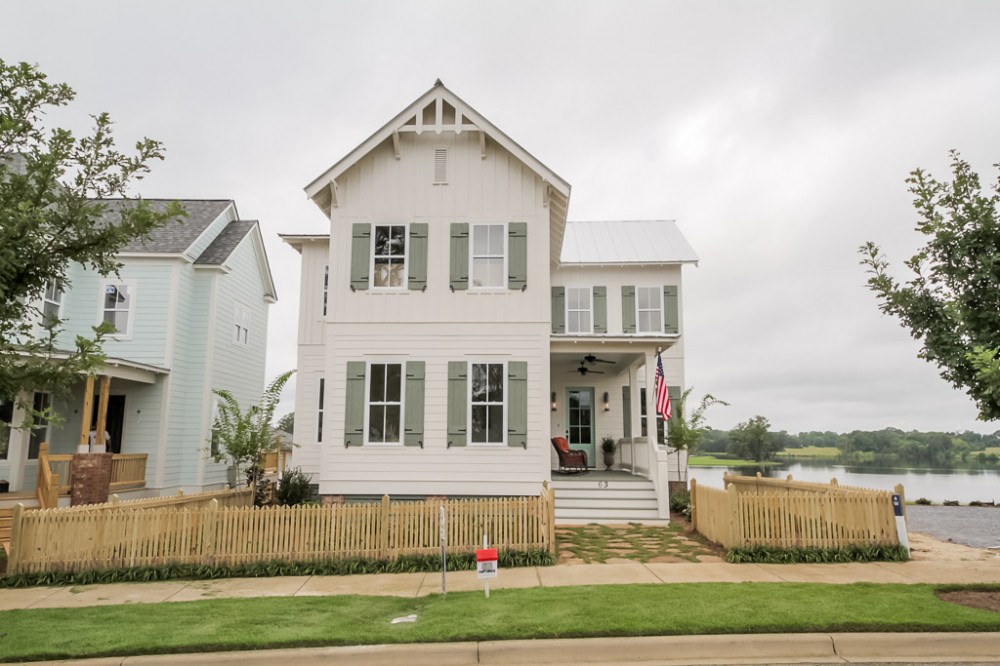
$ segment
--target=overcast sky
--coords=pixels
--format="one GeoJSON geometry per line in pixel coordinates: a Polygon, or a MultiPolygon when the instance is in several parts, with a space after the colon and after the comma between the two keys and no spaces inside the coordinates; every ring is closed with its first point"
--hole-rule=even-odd
{"type": "Polygon", "coordinates": [[[702,259],[684,275],[688,384],[732,403],[710,414],[714,427],[726,428],[759,413],[787,431],[896,428],[993,432],[1000,424],[978,422],[972,401],[940,379],[935,368],[916,357],[918,346],[896,321],[880,314],[855,250],[868,239],[880,244],[897,266],[917,248],[916,217],[903,179],[915,166],[948,177],[948,149],[957,148],[990,183],[1000,156],[1000,3],[983,1],[589,2],[336,2],[4,0],[0,22],[0,58],[28,62],[77,91],[75,103],[51,117],[59,125],[85,131],[88,113],[110,112],[122,145],[147,135],[165,142],[168,156],[136,190],[145,197],[235,199],[242,218],[260,220],[280,297],[270,314],[268,377],[295,366],[299,255],[278,240],[277,233],[326,233],[327,222],[302,189],[439,79],[573,186],[569,219],[675,219],[702,259]]]}

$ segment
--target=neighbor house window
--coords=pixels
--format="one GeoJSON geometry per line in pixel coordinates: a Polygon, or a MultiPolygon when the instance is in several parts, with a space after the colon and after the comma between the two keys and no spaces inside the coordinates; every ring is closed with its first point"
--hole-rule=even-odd
{"type": "Polygon", "coordinates": [[[32,427],[29,438],[29,445],[27,458],[33,460],[38,458],[41,444],[48,440],[48,419],[47,417],[50,405],[50,394],[37,392],[34,393],[33,404],[34,418],[32,427]]]}
{"type": "Polygon", "coordinates": [[[234,309],[233,332],[233,342],[242,345],[248,345],[249,335],[250,313],[248,309],[241,305],[237,304],[234,309]]]}
{"type": "Polygon", "coordinates": [[[637,287],[636,291],[637,311],[637,330],[641,333],[662,333],[663,329],[662,312],[662,287],[637,287]]]}
{"type": "Polygon", "coordinates": [[[129,336],[131,332],[135,294],[135,286],[127,283],[107,283],[104,288],[103,309],[102,321],[114,327],[115,333],[121,336],[129,336]]]}
{"type": "Polygon", "coordinates": [[[322,301],[322,313],[324,317],[327,315],[328,295],[329,281],[329,266],[327,265],[324,270],[323,290],[322,301]]]}
{"type": "Polygon", "coordinates": [[[583,288],[568,288],[565,293],[567,307],[566,328],[566,333],[592,333],[592,291],[591,287],[583,288]]]}
{"type": "MultiPolygon", "coordinates": [[[[641,424],[641,436],[647,437],[647,413],[646,390],[644,387],[640,389],[640,402],[641,424]]],[[[657,443],[664,445],[665,441],[664,420],[661,414],[656,414],[657,443]]]]}
{"type": "Polygon", "coordinates": [[[504,288],[506,284],[506,228],[504,224],[474,224],[472,228],[471,272],[470,279],[473,287],[482,288],[504,288]]]}
{"type": "Polygon", "coordinates": [[[374,287],[393,288],[406,287],[406,225],[375,225],[374,230],[373,257],[373,274],[372,283],[374,287]]]}
{"type": "Polygon", "coordinates": [[[325,383],[324,378],[319,378],[318,395],[317,420],[317,443],[322,442],[323,436],[324,395],[325,383]]]}
{"type": "Polygon", "coordinates": [[[0,396],[0,459],[6,459],[8,455],[8,449],[13,420],[14,400],[0,396]]]}
{"type": "Polygon", "coordinates": [[[61,281],[51,281],[47,283],[43,297],[42,314],[43,312],[43,324],[47,325],[59,321],[63,294],[61,281]]]}
{"type": "Polygon", "coordinates": [[[470,368],[470,405],[471,443],[500,444],[504,442],[505,426],[505,367],[503,363],[471,363],[470,368]]]}
{"type": "Polygon", "coordinates": [[[369,384],[367,413],[368,421],[368,443],[400,443],[402,408],[402,363],[370,363],[368,377],[369,384]]]}

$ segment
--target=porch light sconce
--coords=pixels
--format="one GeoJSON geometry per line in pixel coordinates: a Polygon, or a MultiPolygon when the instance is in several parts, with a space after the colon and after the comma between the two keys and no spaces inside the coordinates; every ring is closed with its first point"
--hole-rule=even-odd
{"type": "Polygon", "coordinates": [[[609,400],[609,393],[604,391],[603,396],[603,408],[605,412],[610,411],[609,400]]]}
{"type": "Polygon", "coordinates": [[[551,396],[551,411],[555,412],[557,410],[556,393],[552,391],[551,396]]]}

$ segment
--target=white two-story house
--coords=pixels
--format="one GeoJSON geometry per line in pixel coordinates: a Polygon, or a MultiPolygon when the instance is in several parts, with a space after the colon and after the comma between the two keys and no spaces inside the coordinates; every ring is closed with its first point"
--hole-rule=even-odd
{"type": "Polygon", "coordinates": [[[388,494],[399,497],[536,495],[558,466],[550,438],[566,436],[572,448],[586,450],[591,468],[604,469],[596,445],[604,435],[621,443],[615,467],[633,471],[656,495],[651,517],[665,518],[668,449],[643,436],[644,413],[653,413],[652,373],[659,348],[671,386],[683,386],[681,265],[697,258],[672,221],[567,223],[571,186],[439,82],[306,188],[306,193],[330,220],[330,234],[282,236],[303,257],[296,406],[296,463],[312,475],[322,495],[355,499],[388,494]]]}

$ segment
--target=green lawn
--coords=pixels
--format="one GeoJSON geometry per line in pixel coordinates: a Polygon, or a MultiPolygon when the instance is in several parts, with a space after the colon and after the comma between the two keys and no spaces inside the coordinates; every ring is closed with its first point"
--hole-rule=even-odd
{"type": "Polygon", "coordinates": [[[7,661],[314,646],[606,636],[849,631],[1000,631],[1000,614],[950,604],[935,598],[933,585],[840,585],[745,583],[737,584],[614,585],[493,591],[489,600],[479,591],[415,598],[343,596],[328,597],[239,599],[67,609],[33,609],[0,611],[0,658],[7,661]],[[389,624],[393,618],[416,614],[416,623],[389,624]]]}
{"type": "Polygon", "coordinates": [[[800,458],[836,458],[841,453],[836,446],[830,447],[808,446],[799,448],[785,449],[777,454],[781,456],[800,458]]]}
{"type": "Polygon", "coordinates": [[[688,459],[689,466],[719,466],[726,467],[733,466],[737,467],[764,466],[776,465],[781,463],[775,461],[761,462],[740,459],[720,458],[710,455],[692,455],[688,459]]]}
{"type": "Polygon", "coordinates": [[[1000,447],[988,447],[984,449],[985,453],[990,454],[992,454],[1000,456],[1000,447]]]}

